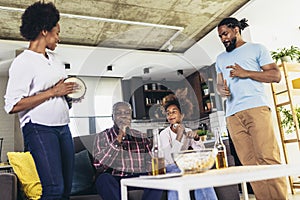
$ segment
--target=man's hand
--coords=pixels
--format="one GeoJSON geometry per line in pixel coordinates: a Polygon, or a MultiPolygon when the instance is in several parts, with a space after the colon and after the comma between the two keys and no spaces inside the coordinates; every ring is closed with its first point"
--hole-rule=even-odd
{"type": "Polygon", "coordinates": [[[228,69],[233,69],[230,72],[230,77],[234,78],[235,77],[244,78],[248,78],[249,76],[249,72],[246,70],[245,70],[239,65],[235,63],[235,65],[231,65],[226,67],[228,69]]]}
{"type": "Polygon", "coordinates": [[[241,66],[235,63],[235,65],[225,67],[233,70],[230,71],[230,77],[234,78],[235,77],[244,78],[248,78],[261,82],[267,83],[278,82],[276,83],[280,82],[281,78],[281,73],[277,65],[274,63],[267,64],[263,66],[261,66],[262,71],[251,71],[243,69],[241,66]]]}
{"type": "Polygon", "coordinates": [[[222,97],[227,97],[231,96],[231,93],[227,84],[227,82],[224,78],[223,83],[224,84],[217,84],[217,88],[219,93],[222,97]]]}
{"type": "Polygon", "coordinates": [[[119,129],[119,133],[117,137],[118,142],[121,143],[123,139],[126,135],[125,128],[124,130],[120,128],[119,129]]]}
{"type": "Polygon", "coordinates": [[[119,142],[120,144],[122,140],[128,133],[130,136],[130,121],[125,119],[122,120],[120,120],[118,124],[119,129],[119,133],[117,137],[117,139],[119,142]]]}

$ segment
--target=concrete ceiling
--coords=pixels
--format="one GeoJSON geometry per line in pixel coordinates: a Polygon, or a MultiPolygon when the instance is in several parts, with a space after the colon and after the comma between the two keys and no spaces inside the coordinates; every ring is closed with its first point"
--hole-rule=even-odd
{"type": "MultiPolygon", "coordinates": [[[[213,29],[222,18],[229,16],[251,0],[83,0],[53,0],[54,3],[61,13],[61,33],[60,35],[61,43],[67,44],[115,48],[134,49],[161,51],[167,51],[180,53],[184,52],[213,29]]],[[[0,39],[9,40],[22,40],[19,31],[21,15],[26,7],[34,2],[33,0],[0,0],[0,39]]]]}

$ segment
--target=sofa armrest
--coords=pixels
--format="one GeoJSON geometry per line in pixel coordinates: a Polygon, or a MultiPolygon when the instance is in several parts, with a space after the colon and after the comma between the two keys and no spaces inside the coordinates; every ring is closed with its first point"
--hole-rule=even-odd
{"type": "Polygon", "coordinates": [[[13,173],[0,173],[0,193],[1,199],[10,200],[16,200],[17,198],[17,178],[15,174],[13,173]]]}

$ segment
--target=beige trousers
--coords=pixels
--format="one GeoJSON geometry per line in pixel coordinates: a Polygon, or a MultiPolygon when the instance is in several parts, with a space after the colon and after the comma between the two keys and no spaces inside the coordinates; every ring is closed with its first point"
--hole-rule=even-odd
{"type": "MultiPolygon", "coordinates": [[[[281,162],[278,144],[274,134],[271,112],[270,108],[266,106],[258,107],[241,111],[233,115],[226,118],[228,130],[239,158],[243,165],[263,165],[280,164],[281,162]]],[[[285,177],[255,182],[251,183],[255,196],[257,200],[283,200],[287,199],[287,187],[286,178],[285,177]]]]}

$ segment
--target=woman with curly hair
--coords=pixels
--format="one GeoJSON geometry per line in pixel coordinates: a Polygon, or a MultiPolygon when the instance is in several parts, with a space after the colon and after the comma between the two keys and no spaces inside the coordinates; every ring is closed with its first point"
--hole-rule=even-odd
{"type": "Polygon", "coordinates": [[[74,159],[74,153],[72,137],[68,126],[69,120],[69,110],[65,95],[72,93],[76,87],[76,83],[63,83],[66,77],[64,65],[55,55],[48,50],[54,51],[59,41],[60,26],[58,23],[60,16],[59,12],[52,3],[36,2],[28,7],[22,15],[22,23],[20,29],[21,34],[25,39],[29,41],[29,47],[23,52],[15,58],[9,70],[9,78],[5,98],[5,109],[8,114],[18,113],[24,140],[25,151],[30,151],[34,159],[41,183],[42,187],[42,194],[41,199],[68,199],[71,191],[74,159]]]}
{"type": "MultiPolygon", "coordinates": [[[[163,106],[170,126],[169,126],[160,132],[160,139],[162,147],[165,157],[166,169],[167,173],[180,172],[179,168],[176,165],[171,155],[172,153],[177,152],[191,148],[196,149],[202,149],[206,147],[204,145],[197,134],[190,129],[184,126],[183,119],[185,115],[185,111],[190,111],[190,104],[186,103],[186,100],[182,99],[179,100],[175,95],[172,94],[165,97],[163,102],[163,106]]],[[[216,194],[213,188],[209,186],[209,188],[198,189],[194,191],[195,199],[198,200],[216,200],[217,198],[216,194]]],[[[176,191],[168,191],[168,200],[177,200],[178,196],[176,191]]]]}

